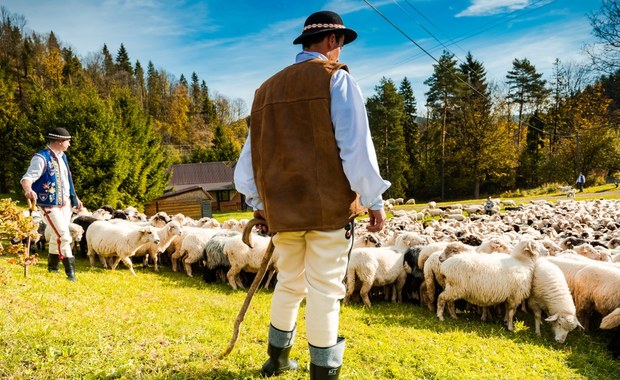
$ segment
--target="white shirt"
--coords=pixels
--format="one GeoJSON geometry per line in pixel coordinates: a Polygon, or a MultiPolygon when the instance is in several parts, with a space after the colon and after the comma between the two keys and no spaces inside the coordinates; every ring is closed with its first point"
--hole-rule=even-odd
{"type": "MultiPolygon", "coordinates": [[[[340,69],[332,76],[330,92],[331,100],[331,117],[337,144],[339,148],[344,171],[353,191],[360,195],[361,205],[372,210],[377,210],[383,207],[382,193],[390,187],[391,183],[382,179],[379,170],[376,155],[369,128],[366,111],[361,91],[354,79],[347,71],[340,69]]],[[[246,141],[243,147],[235,169],[234,178],[236,189],[246,196],[246,203],[255,209],[264,209],[255,184],[252,165],[250,136],[249,132],[246,141]]],[[[303,51],[296,56],[297,63],[316,58],[327,60],[325,56],[316,52],[303,51]]]]}
{"type": "MultiPolygon", "coordinates": [[[[36,153],[32,158],[27,171],[24,175],[21,180],[28,179],[33,183],[41,177],[46,167],[45,159],[36,153]]],[[[63,198],[66,202],[70,197],[70,187],[68,173],[68,169],[63,158],[64,152],[56,153],[51,149],[50,150],[54,156],[55,155],[59,163],[59,171],[58,175],[60,176],[62,189],[63,198]]]]}

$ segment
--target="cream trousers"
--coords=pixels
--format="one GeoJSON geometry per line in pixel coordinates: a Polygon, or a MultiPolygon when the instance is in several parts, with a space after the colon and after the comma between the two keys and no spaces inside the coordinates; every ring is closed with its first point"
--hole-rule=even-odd
{"type": "Polygon", "coordinates": [[[70,202],[65,202],[65,205],[61,207],[41,207],[43,212],[45,221],[47,224],[46,231],[50,229],[49,250],[49,254],[53,254],[60,255],[61,257],[73,257],[71,247],[72,239],[69,228],[69,224],[71,220],[72,211],[70,202]]]}
{"type": "Polygon", "coordinates": [[[329,231],[278,232],[273,238],[275,248],[274,255],[277,255],[278,281],[273,294],[271,310],[271,324],[278,329],[284,331],[292,331],[295,325],[301,301],[306,297],[306,332],[308,343],[316,347],[331,347],[337,343],[340,307],[340,301],[345,295],[344,277],[346,273],[347,257],[351,241],[345,237],[345,229],[329,231]]]}

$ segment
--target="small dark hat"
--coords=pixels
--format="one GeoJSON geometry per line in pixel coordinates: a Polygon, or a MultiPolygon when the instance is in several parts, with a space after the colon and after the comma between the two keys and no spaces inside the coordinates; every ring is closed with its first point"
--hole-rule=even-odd
{"type": "Polygon", "coordinates": [[[339,31],[343,31],[345,36],[344,44],[347,44],[353,41],[357,38],[357,33],[353,30],[345,27],[341,18],[337,13],[330,11],[320,11],[310,15],[306,20],[301,35],[296,38],[293,43],[296,44],[302,44],[304,39],[310,36],[328,32],[339,31]]]}
{"type": "Polygon", "coordinates": [[[45,137],[49,140],[70,140],[72,137],[66,129],[61,127],[57,127],[48,132],[49,133],[45,137]]]}

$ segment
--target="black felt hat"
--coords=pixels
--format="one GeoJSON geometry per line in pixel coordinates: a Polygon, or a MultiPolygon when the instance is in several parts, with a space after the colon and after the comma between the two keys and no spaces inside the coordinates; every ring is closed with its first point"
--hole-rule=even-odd
{"type": "Polygon", "coordinates": [[[305,38],[323,33],[337,31],[343,31],[345,36],[344,44],[347,44],[353,41],[357,38],[357,33],[353,30],[345,27],[341,18],[337,13],[330,11],[320,11],[310,15],[306,20],[301,35],[296,38],[293,43],[296,44],[302,44],[305,38]]]}
{"type": "Polygon", "coordinates": [[[66,129],[61,127],[57,127],[48,132],[49,133],[45,137],[49,140],[70,140],[72,137],[66,129]]]}

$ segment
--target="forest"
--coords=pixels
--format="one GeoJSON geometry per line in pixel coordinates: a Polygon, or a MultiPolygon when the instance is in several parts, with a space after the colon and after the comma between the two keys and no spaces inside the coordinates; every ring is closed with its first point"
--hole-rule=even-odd
{"type": "MultiPolygon", "coordinates": [[[[393,184],[384,197],[402,197],[423,200],[473,198],[532,188],[550,183],[573,184],[579,172],[583,172],[591,185],[603,183],[620,171],[620,61],[619,57],[620,35],[620,0],[602,0],[600,10],[589,17],[597,45],[583,51],[587,62],[563,62],[558,56],[551,77],[545,79],[527,57],[515,57],[501,84],[487,80],[484,64],[469,53],[462,62],[447,50],[435,62],[432,75],[425,82],[429,90],[424,94],[415,94],[407,77],[398,83],[389,78],[382,78],[365,104],[382,175],[393,184]]],[[[19,191],[19,181],[36,149],[44,146],[44,134],[53,127],[66,127],[74,136],[69,156],[77,191],[88,208],[106,204],[119,207],[131,205],[140,207],[166,192],[171,164],[218,161],[235,162],[246,137],[250,121],[245,102],[210,92],[207,84],[194,73],[177,78],[151,62],[133,61],[122,43],[113,54],[105,43],[100,51],[81,58],[51,32],[44,34],[26,30],[27,19],[0,5],[0,137],[3,148],[0,152],[0,194],[19,191]]]]}

